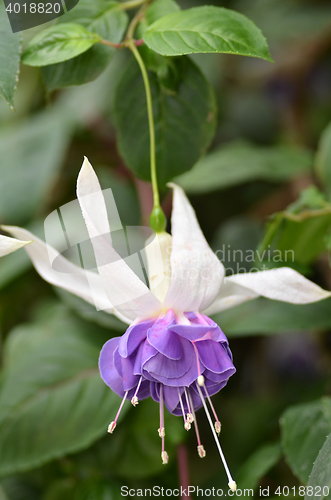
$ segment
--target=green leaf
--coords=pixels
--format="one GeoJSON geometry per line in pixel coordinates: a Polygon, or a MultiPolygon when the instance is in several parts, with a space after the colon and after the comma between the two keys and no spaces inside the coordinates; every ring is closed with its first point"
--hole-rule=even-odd
{"type": "Polygon", "coordinates": [[[282,416],[280,421],[282,434],[281,438],[283,450],[287,461],[293,472],[303,483],[307,483],[309,475],[316,457],[324,442],[326,437],[331,431],[331,397],[325,397],[317,401],[306,404],[294,406],[286,410],[282,416]]]}
{"type": "Polygon", "coordinates": [[[0,57],[0,94],[7,102],[11,108],[14,108],[14,95],[17,85],[19,73],[19,68],[21,45],[21,35],[12,33],[4,4],[0,3],[0,44],[1,48],[0,57]]]}
{"type": "Polygon", "coordinates": [[[310,331],[314,329],[331,329],[331,317],[330,313],[331,303],[331,299],[324,300],[316,303],[303,305],[297,305],[274,301],[263,298],[258,298],[213,316],[213,318],[221,327],[228,337],[238,337],[252,335],[263,335],[287,332],[290,331],[310,331]]]}
{"type": "MultiPolygon", "coordinates": [[[[84,53],[68,61],[52,65],[48,65],[42,68],[42,74],[47,90],[51,91],[55,89],[75,85],[80,85],[93,80],[99,76],[106,68],[114,55],[116,49],[100,44],[96,44],[84,53]]],[[[118,43],[122,40],[128,21],[128,16],[125,11],[118,9],[118,3],[101,0],[96,0],[92,2],[85,0],[80,0],[79,4],[67,14],[59,19],[60,23],[72,22],[77,23],[85,27],[86,29],[99,35],[103,38],[114,43],[118,43]]]]}
{"type": "Polygon", "coordinates": [[[261,254],[269,248],[280,251],[282,255],[282,261],[287,263],[289,255],[289,263],[293,262],[306,265],[313,261],[315,258],[327,249],[327,243],[326,236],[331,227],[331,206],[326,200],[323,194],[315,186],[311,186],[301,192],[297,201],[293,203],[284,211],[273,215],[267,225],[265,235],[261,244],[258,249],[261,254]]]}
{"type": "Polygon", "coordinates": [[[172,0],[156,0],[148,7],[145,14],[145,18],[147,22],[148,26],[149,26],[159,19],[169,14],[180,11],[180,7],[176,1],[172,0]]]}
{"type": "Polygon", "coordinates": [[[70,140],[70,125],[68,118],[55,107],[52,110],[47,110],[33,116],[29,122],[17,123],[15,128],[2,131],[0,139],[0,155],[1,159],[0,170],[1,181],[0,186],[0,218],[7,223],[22,223],[29,219],[47,199],[48,191],[55,180],[63,161],[64,156],[70,140]]]}
{"type": "MultiPolygon", "coordinates": [[[[162,82],[155,73],[150,73],[150,79],[153,103],[156,137],[156,161],[160,186],[164,186],[173,177],[191,168],[208,146],[213,136],[215,125],[216,105],[212,89],[196,65],[188,58],[182,58],[168,62],[171,75],[166,86],[162,82]],[[169,80],[173,81],[170,89],[169,80]]],[[[128,166],[137,176],[145,180],[150,180],[150,166],[149,137],[145,90],[137,62],[131,59],[128,64],[120,81],[115,95],[114,104],[115,119],[118,135],[118,144],[121,155],[128,166]]]]}
{"type": "Polygon", "coordinates": [[[101,380],[97,365],[100,348],[107,339],[107,332],[78,320],[70,315],[64,307],[53,306],[45,309],[39,319],[32,323],[20,326],[12,331],[5,346],[4,359],[4,368],[0,390],[0,475],[7,475],[37,467],[55,458],[84,449],[100,437],[105,434],[109,420],[116,411],[120,400],[101,380]]]}
{"type": "Polygon", "coordinates": [[[236,478],[237,483],[240,489],[254,489],[258,486],[259,482],[271,468],[278,463],[282,454],[280,444],[278,443],[265,445],[257,450],[246,462],[237,473],[236,478]]]}
{"type": "Polygon", "coordinates": [[[158,20],[149,27],[143,38],[148,47],[163,55],[172,56],[194,53],[207,53],[205,52],[235,54],[258,57],[271,61],[266,41],[261,32],[253,23],[243,15],[228,9],[212,6],[202,6],[170,14],[158,20]]]}
{"type": "Polygon", "coordinates": [[[315,167],[318,176],[323,185],[328,196],[331,201],[331,122],[327,127],[322,134],[320,139],[316,156],[315,167]]]}
{"type": "Polygon", "coordinates": [[[265,180],[275,182],[279,182],[309,171],[312,165],[312,154],[307,150],[302,148],[286,146],[276,146],[262,147],[254,145],[242,140],[238,140],[225,145],[205,156],[197,163],[191,171],[175,179],[188,193],[204,193],[226,188],[252,180],[265,180]]]}
{"type": "Polygon", "coordinates": [[[324,498],[329,499],[331,498],[331,435],[329,435],[324,444],[318,455],[313,468],[307,485],[310,489],[307,488],[306,492],[305,500],[314,499],[318,499],[323,500],[324,498]],[[314,494],[310,494],[311,491],[314,494]]]}
{"type": "MultiPolygon", "coordinates": [[[[144,35],[149,26],[159,19],[168,14],[179,11],[180,9],[179,5],[174,0],[157,0],[150,4],[146,11],[146,14],[137,27],[136,38],[141,39],[144,35]]],[[[157,73],[160,78],[167,75],[169,67],[169,63],[168,59],[148,48],[146,44],[143,44],[139,49],[141,55],[148,69],[149,69],[157,73]]]]}
{"type": "Polygon", "coordinates": [[[50,64],[54,64],[71,59],[85,52],[102,39],[98,34],[90,32],[80,25],[73,23],[66,23],[53,26],[42,31],[29,42],[22,56],[22,62],[31,66],[45,66],[50,64]]]}

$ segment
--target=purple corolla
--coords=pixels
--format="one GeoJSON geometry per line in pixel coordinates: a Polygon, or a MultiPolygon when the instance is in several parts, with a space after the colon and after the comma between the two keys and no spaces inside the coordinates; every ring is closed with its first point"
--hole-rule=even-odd
{"type": "MultiPolygon", "coordinates": [[[[220,423],[209,397],[224,387],[230,377],[235,371],[227,339],[216,323],[204,315],[191,312],[183,314],[185,319],[176,317],[175,312],[171,309],[154,319],[138,322],[132,325],[123,336],[111,339],[104,346],[100,354],[99,365],[101,375],[106,384],[121,397],[130,399],[134,407],[141,400],[150,396],[161,405],[159,434],[164,434],[162,401],[172,414],[183,416],[185,429],[189,430],[194,419],[195,411],[202,407],[204,397],[209,401],[216,420],[215,429],[220,433],[220,423]],[[204,394],[202,399],[199,384],[202,388],[204,394]]],[[[199,455],[205,454],[197,431],[199,455]]],[[[116,420],[110,424],[109,431],[114,432],[116,420]]],[[[163,458],[166,460],[163,435],[163,458]]]]}

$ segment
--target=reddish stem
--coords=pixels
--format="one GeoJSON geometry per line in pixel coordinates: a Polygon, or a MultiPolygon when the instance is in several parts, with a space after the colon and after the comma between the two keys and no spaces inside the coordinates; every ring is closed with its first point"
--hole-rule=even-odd
{"type": "MultiPolygon", "coordinates": [[[[186,445],[180,444],[177,448],[177,458],[178,466],[179,482],[182,489],[187,491],[189,485],[189,474],[188,459],[188,455],[186,445]]],[[[191,496],[182,495],[181,498],[192,500],[191,496]]]]}

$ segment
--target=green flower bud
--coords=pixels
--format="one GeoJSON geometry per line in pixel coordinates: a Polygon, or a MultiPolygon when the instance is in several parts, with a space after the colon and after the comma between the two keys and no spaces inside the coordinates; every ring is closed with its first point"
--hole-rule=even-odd
{"type": "Polygon", "coordinates": [[[154,206],[154,207],[151,214],[149,219],[149,223],[150,227],[156,231],[158,233],[165,231],[167,222],[167,220],[160,206],[154,206]]]}

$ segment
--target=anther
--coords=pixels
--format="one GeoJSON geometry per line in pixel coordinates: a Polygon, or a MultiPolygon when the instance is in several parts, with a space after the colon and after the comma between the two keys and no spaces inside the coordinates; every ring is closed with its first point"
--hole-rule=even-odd
{"type": "Polygon", "coordinates": [[[158,433],[160,438],[164,438],[165,436],[165,428],[163,427],[158,429],[158,433]]]}
{"type": "Polygon", "coordinates": [[[218,435],[220,434],[221,430],[221,423],[218,421],[217,420],[214,424],[215,429],[218,435]]]}
{"type": "Polygon", "coordinates": [[[187,421],[185,421],[184,426],[185,430],[189,431],[191,428],[191,423],[187,421]]]}
{"type": "Polygon", "coordinates": [[[169,459],[168,455],[166,451],[162,451],[161,454],[162,462],[163,464],[167,464],[169,459]]]}
{"type": "Polygon", "coordinates": [[[116,425],[116,423],[117,422],[113,421],[109,424],[108,429],[108,433],[112,434],[115,429],[116,425]]]}
{"type": "Polygon", "coordinates": [[[131,402],[134,407],[139,403],[138,398],[137,396],[133,396],[131,400],[131,402]]]}
{"type": "Polygon", "coordinates": [[[138,383],[133,397],[132,396],[131,402],[134,407],[139,403],[137,395],[140,388],[140,387],[142,380],[142,376],[141,376],[138,383]]]}
{"type": "Polygon", "coordinates": [[[206,452],[203,445],[199,445],[198,447],[197,445],[198,454],[200,458],[204,458],[206,456],[206,452]]]}
{"type": "Polygon", "coordinates": [[[204,385],[204,377],[203,375],[199,375],[197,379],[197,381],[200,387],[203,387],[204,385]]]}
{"type": "Polygon", "coordinates": [[[187,416],[187,422],[192,423],[194,422],[194,418],[192,414],[193,413],[188,413],[187,416]]]}

